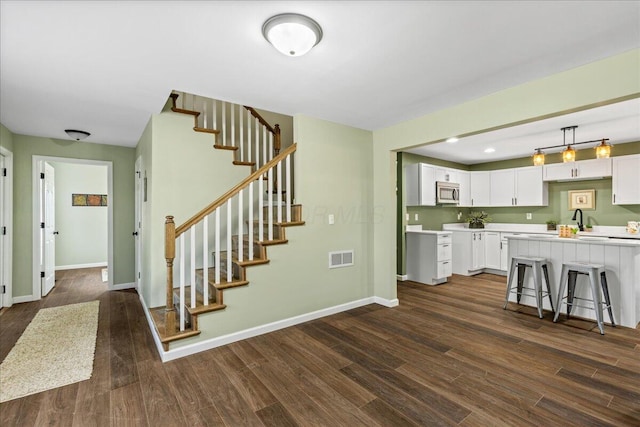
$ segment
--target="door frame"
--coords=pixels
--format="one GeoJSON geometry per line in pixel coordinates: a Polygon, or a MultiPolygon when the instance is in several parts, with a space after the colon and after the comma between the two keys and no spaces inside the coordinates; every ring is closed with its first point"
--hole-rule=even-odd
{"type": "Polygon", "coordinates": [[[142,260],[143,224],[142,214],[144,191],[142,175],[143,167],[143,161],[141,156],[136,159],[135,166],[135,180],[134,189],[135,193],[134,200],[135,205],[134,220],[134,232],[139,233],[133,237],[135,237],[135,286],[139,293],[142,293],[141,286],[142,260]]]}
{"type": "Polygon", "coordinates": [[[107,206],[108,214],[107,222],[108,234],[108,290],[114,290],[113,279],[114,275],[113,268],[113,203],[114,199],[113,188],[113,163],[109,161],[55,157],[51,156],[33,155],[32,158],[32,219],[33,230],[32,249],[32,300],[38,300],[42,298],[41,291],[41,281],[40,272],[42,271],[41,258],[42,248],[44,244],[42,230],[40,226],[43,207],[41,195],[41,182],[40,175],[43,171],[44,163],[49,162],[69,163],[100,166],[107,166],[107,194],[109,202],[107,206]]]}
{"type": "Polygon", "coordinates": [[[4,159],[4,167],[7,171],[7,174],[0,185],[4,185],[3,192],[3,197],[1,209],[3,209],[3,218],[4,224],[0,225],[6,227],[6,233],[2,239],[3,249],[2,253],[3,259],[3,266],[2,277],[0,277],[0,284],[5,285],[5,293],[2,298],[2,303],[4,307],[9,307],[13,304],[12,289],[12,263],[13,219],[13,153],[5,148],[0,146],[0,154],[4,159]]]}

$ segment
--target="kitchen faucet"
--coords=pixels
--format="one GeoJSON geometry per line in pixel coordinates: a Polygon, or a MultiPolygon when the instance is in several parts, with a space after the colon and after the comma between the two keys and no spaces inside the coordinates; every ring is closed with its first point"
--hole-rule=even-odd
{"type": "Polygon", "coordinates": [[[577,223],[578,226],[580,231],[584,231],[583,222],[583,214],[582,210],[578,208],[579,209],[576,209],[573,215],[572,220],[576,220],[576,218],[579,211],[580,214],[579,220],[577,223]]]}

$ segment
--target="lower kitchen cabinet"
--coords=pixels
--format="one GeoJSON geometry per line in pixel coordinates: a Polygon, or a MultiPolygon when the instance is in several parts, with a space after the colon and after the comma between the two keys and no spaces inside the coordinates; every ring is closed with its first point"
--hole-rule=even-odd
{"type": "Polygon", "coordinates": [[[485,231],[453,231],[453,273],[468,276],[480,273],[485,267],[485,231]]]}
{"type": "Polygon", "coordinates": [[[493,232],[485,231],[485,268],[500,270],[502,269],[501,260],[501,232],[493,232]]]}
{"type": "Polygon", "coordinates": [[[407,231],[406,238],[406,267],[407,277],[409,280],[431,285],[435,285],[445,283],[452,274],[452,237],[450,232],[407,231]]]}

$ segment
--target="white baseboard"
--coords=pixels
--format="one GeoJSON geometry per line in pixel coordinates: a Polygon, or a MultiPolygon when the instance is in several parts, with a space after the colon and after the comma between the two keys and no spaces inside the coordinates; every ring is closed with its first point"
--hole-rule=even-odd
{"type": "Polygon", "coordinates": [[[120,290],[136,288],[135,283],[136,282],[132,282],[128,283],[116,284],[111,287],[110,290],[120,290]]]}
{"type": "Polygon", "coordinates": [[[69,265],[57,266],[56,265],[55,270],[60,270],[81,269],[86,268],[103,267],[107,267],[108,263],[105,261],[106,262],[93,263],[81,264],[69,265]]]}
{"type": "Polygon", "coordinates": [[[154,342],[155,342],[158,353],[163,361],[164,362],[163,356],[164,350],[162,343],[156,329],[152,318],[148,308],[141,293],[139,293],[139,298],[148,323],[149,327],[151,331],[154,342]]]}
{"type": "Polygon", "coordinates": [[[399,273],[397,276],[397,280],[400,281],[406,281],[408,280],[408,276],[406,275],[399,275],[399,273]]]}
{"type": "Polygon", "coordinates": [[[152,321],[143,301],[143,306],[149,322],[154,334],[154,340],[158,349],[162,361],[166,362],[225,345],[285,328],[309,321],[363,306],[370,304],[375,303],[388,307],[393,307],[398,305],[398,299],[390,300],[378,297],[370,297],[296,316],[225,335],[174,349],[165,352],[160,341],[156,336],[152,321]]]}

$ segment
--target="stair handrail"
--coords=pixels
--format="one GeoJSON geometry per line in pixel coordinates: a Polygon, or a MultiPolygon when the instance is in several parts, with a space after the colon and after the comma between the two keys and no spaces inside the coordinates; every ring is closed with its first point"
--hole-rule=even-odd
{"type": "Polygon", "coordinates": [[[262,166],[238,184],[221,196],[216,200],[204,208],[175,229],[175,238],[178,237],[191,227],[203,219],[217,208],[221,206],[234,196],[239,193],[239,191],[247,187],[251,182],[255,181],[265,174],[270,169],[274,167],[278,163],[283,160],[290,154],[296,151],[297,145],[295,142],[262,166]]]}
{"type": "Polygon", "coordinates": [[[243,107],[250,112],[252,116],[258,120],[262,125],[266,127],[268,131],[274,135],[274,149],[275,155],[279,154],[281,147],[281,130],[278,123],[273,127],[252,107],[244,105],[243,107]]]}

